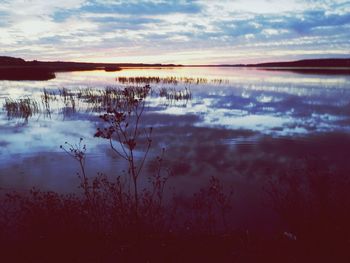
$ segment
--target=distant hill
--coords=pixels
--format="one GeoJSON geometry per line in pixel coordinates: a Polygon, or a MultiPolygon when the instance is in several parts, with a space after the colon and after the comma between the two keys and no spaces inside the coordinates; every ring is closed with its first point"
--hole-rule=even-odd
{"type": "Polygon", "coordinates": [[[253,68],[258,68],[262,70],[275,71],[288,71],[296,73],[305,74],[309,74],[346,75],[350,75],[350,58],[339,59],[335,58],[330,58],[326,59],[310,59],[294,61],[282,62],[274,62],[251,64],[230,64],[208,65],[189,65],[189,67],[230,67],[253,68]]]}
{"type": "Polygon", "coordinates": [[[26,63],[24,59],[11,57],[5,56],[0,56],[0,65],[22,65],[26,63]]]}
{"type": "Polygon", "coordinates": [[[260,63],[252,64],[218,64],[214,65],[210,64],[209,65],[205,64],[199,65],[185,65],[191,67],[264,67],[266,68],[271,67],[282,68],[280,67],[311,68],[350,68],[350,58],[330,58],[326,59],[308,59],[295,61],[275,62],[260,63]]]}
{"type": "Polygon", "coordinates": [[[350,58],[339,59],[331,58],[329,59],[311,59],[294,61],[286,62],[270,62],[266,63],[250,64],[244,66],[253,67],[311,67],[315,68],[336,67],[350,67],[350,58]]]}

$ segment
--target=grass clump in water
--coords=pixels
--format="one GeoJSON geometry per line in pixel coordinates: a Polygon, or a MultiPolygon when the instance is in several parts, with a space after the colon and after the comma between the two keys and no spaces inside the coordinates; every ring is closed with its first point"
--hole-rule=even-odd
{"type": "Polygon", "coordinates": [[[12,118],[16,117],[19,118],[23,118],[26,120],[33,115],[39,112],[39,108],[38,103],[34,100],[27,98],[15,100],[6,97],[4,105],[4,109],[6,110],[8,118],[12,118]]]}

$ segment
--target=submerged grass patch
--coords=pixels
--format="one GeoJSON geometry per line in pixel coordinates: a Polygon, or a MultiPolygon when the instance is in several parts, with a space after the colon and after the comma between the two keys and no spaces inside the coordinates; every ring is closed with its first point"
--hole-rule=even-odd
{"type": "MultiPolygon", "coordinates": [[[[87,88],[73,89],[61,88],[57,90],[43,89],[42,93],[38,99],[32,98],[22,98],[20,99],[6,98],[3,107],[7,114],[8,118],[22,118],[26,120],[37,114],[42,114],[47,117],[51,117],[53,113],[63,114],[63,116],[70,115],[80,112],[97,112],[99,113],[105,111],[110,107],[114,107],[120,102],[124,95],[125,87],[117,87],[109,86],[103,89],[87,88]]],[[[175,101],[188,101],[192,99],[192,91],[187,87],[183,88],[167,87],[163,87],[159,89],[151,88],[147,97],[158,97],[165,98],[169,104],[175,101]]],[[[143,87],[138,86],[127,86],[126,88],[130,90],[134,89],[135,91],[143,87]]]]}
{"type": "Polygon", "coordinates": [[[164,97],[168,100],[173,101],[173,100],[177,101],[182,100],[191,100],[192,96],[192,93],[190,89],[186,87],[182,90],[178,90],[174,88],[164,88],[164,87],[159,90],[159,95],[160,97],[164,97]]]}
{"type": "Polygon", "coordinates": [[[205,78],[183,77],[172,76],[164,77],[142,77],[144,76],[129,77],[121,76],[116,78],[117,82],[124,84],[171,84],[176,85],[181,83],[188,84],[192,84],[196,85],[203,84],[228,84],[230,80],[224,79],[209,79],[205,78]]]}
{"type": "Polygon", "coordinates": [[[34,100],[27,98],[15,100],[6,97],[5,101],[4,106],[3,106],[7,113],[8,118],[15,118],[13,117],[23,118],[26,120],[33,115],[39,113],[39,107],[38,103],[34,100]]]}

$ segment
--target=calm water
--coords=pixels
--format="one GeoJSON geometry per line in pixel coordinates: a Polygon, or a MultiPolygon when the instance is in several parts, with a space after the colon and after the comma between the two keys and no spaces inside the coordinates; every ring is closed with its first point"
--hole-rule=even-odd
{"type": "Polygon", "coordinates": [[[97,127],[101,126],[100,113],[85,100],[77,100],[73,106],[69,100],[65,101],[58,93],[64,88],[69,91],[89,89],[103,89],[107,86],[117,87],[127,85],[117,81],[117,77],[178,77],[178,83],[151,83],[152,93],[146,100],[147,106],[142,118],[143,127],[154,127],[152,152],[149,161],[165,147],[166,164],[173,172],[169,185],[174,186],[177,192],[186,195],[207,184],[209,176],[218,175],[226,185],[233,185],[237,200],[244,200],[244,204],[238,204],[237,208],[254,206],[268,179],[305,164],[305,160],[313,160],[323,167],[337,171],[349,171],[348,152],[350,144],[350,76],[301,74],[285,72],[232,68],[177,68],[173,69],[148,69],[140,70],[130,69],[117,72],[106,72],[102,71],[61,73],[56,74],[56,79],[48,81],[0,81],[0,187],[5,188],[26,189],[34,186],[46,189],[68,192],[77,189],[78,180],[76,174],[79,170],[78,163],[64,153],[59,146],[65,142],[76,143],[81,136],[87,146],[87,169],[90,177],[100,172],[110,175],[121,174],[126,164],[112,153],[106,140],[94,137],[97,127]],[[4,106],[6,98],[17,99],[30,98],[36,102],[37,111],[27,118],[10,114],[4,106]],[[177,100],[159,96],[159,91],[166,87],[171,93],[190,92],[191,97],[183,97],[177,100]],[[56,96],[50,103],[48,110],[42,99],[44,88],[56,96]],[[196,80],[189,82],[188,77],[196,80]]]}

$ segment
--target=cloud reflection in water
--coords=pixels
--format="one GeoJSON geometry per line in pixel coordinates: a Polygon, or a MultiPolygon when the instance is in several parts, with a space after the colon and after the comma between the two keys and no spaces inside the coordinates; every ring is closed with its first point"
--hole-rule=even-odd
{"type": "MultiPolygon", "coordinates": [[[[63,87],[68,89],[103,88],[107,86],[123,86],[114,80],[119,76],[135,76],[186,77],[214,79],[221,78],[227,80],[221,83],[192,84],[188,83],[175,85],[175,89],[180,90],[186,87],[192,92],[191,100],[170,101],[165,98],[153,95],[147,99],[147,110],[144,115],[144,126],[155,126],[154,140],[159,147],[166,146],[170,164],[179,175],[200,175],[204,177],[214,174],[230,175],[244,171],[258,171],[264,167],[270,167],[275,160],[280,160],[281,156],[274,153],[277,148],[272,148],[271,153],[261,152],[261,145],[265,145],[267,139],[276,144],[281,143],[279,147],[284,148],[285,138],[294,141],[304,142],[305,148],[300,148],[300,155],[308,155],[307,145],[312,145],[312,138],[318,134],[330,135],[339,134],[348,134],[350,119],[350,76],[303,75],[286,72],[267,72],[250,69],[177,68],[171,69],[127,70],[115,73],[107,72],[88,72],[58,73],[56,79],[45,82],[1,82],[1,103],[5,97],[19,98],[28,96],[39,99],[44,88],[53,91],[63,87]]],[[[123,168],[115,167],[114,156],[105,157],[108,152],[108,146],[105,141],[93,138],[94,131],[99,124],[98,113],[84,110],[84,104],[79,104],[75,113],[65,116],[58,110],[49,117],[42,115],[31,117],[26,124],[17,119],[8,119],[5,110],[1,109],[0,122],[0,173],[3,184],[29,186],[39,181],[30,179],[43,173],[43,169],[26,169],[32,165],[39,165],[43,167],[60,166],[58,170],[52,168],[44,170],[52,173],[58,182],[76,171],[74,162],[65,161],[65,167],[61,167],[59,145],[67,141],[73,142],[80,137],[85,137],[88,147],[88,155],[95,164],[94,173],[102,170],[112,174],[123,168]],[[41,158],[39,162],[29,161],[44,155],[48,158],[41,158]],[[14,178],[26,178],[25,182],[14,178]]],[[[286,150],[282,155],[284,159],[291,161],[296,157],[286,150]]],[[[154,90],[158,91],[166,84],[151,84],[154,90]]],[[[200,184],[200,180],[189,179],[188,185],[200,184]]],[[[49,183],[48,188],[55,188],[55,184],[49,183]]]]}

